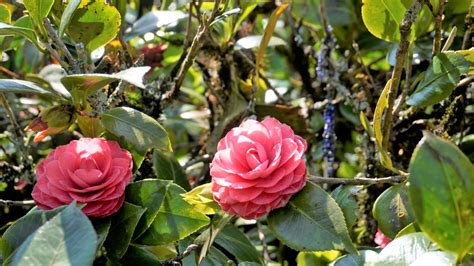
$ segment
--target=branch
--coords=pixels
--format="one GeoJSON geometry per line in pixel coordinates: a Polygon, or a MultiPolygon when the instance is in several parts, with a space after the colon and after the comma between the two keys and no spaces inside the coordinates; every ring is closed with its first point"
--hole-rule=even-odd
{"type": "Polygon", "coordinates": [[[377,178],[370,178],[364,177],[346,178],[324,177],[318,176],[308,175],[308,180],[317,183],[333,184],[356,185],[368,185],[388,183],[391,184],[399,184],[407,180],[407,175],[399,175],[377,178]]]}
{"type": "Polygon", "coordinates": [[[406,12],[402,21],[400,25],[400,40],[399,47],[396,54],[396,63],[393,70],[392,75],[392,83],[390,89],[388,93],[388,107],[385,115],[383,127],[383,147],[387,148],[392,126],[392,119],[393,117],[392,112],[394,107],[394,103],[396,98],[398,94],[398,89],[401,79],[402,72],[408,49],[410,43],[411,25],[415,22],[419,12],[423,4],[424,0],[414,0],[413,4],[406,12]]]}
{"type": "MultiPolygon", "coordinates": [[[[176,261],[177,262],[188,256],[199,247],[199,246],[195,244],[192,244],[188,246],[183,253],[177,256],[176,258],[167,260],[163,262],[163,265],[176,265],[176,261]]],[[[180,265],[179,263],[178,265],[180,265]]]]}
{"type": "Polygon", "coordinates": [[[0,205],[5,206],[34,206],[35,204],[36,203],[32,200],[25,200],[21,201],[7,200],[0,199],[0,205]]]}
{"type": "Polygon", "coordinates": [[[67,59],[71,65],[74,73],[80,73],[81,71],[77,63],[77,61],[71,54],[64,43],[58,35],[56,31],[53,27],[48,18],[44,17],[46,18],[43,18],[43,22],[48,36],[56,47],[60,49],[63,54],[67,59]]]}
{"type": "Polygon", "coordinates": [[[439,7],[437,11],[437,14],[435,14],[435,33],[433,41],[432,56],[433,56],[440,52],[441,48],[442,27],[443,14],[445,5],[445,0],[441,0],[440,2],[439,0],[439,7]]]}
{"type": "Polygon", "coordinates": [[[210,17],[199,25],[198,31],[194,37],[188,52],[181,65],[178,72],[177,76],[174,78],[171,90],[164,94],[163,99],[167,99],[172,98],[176,96],[184,80],[186,74],[193,63],[198,51],[201,46],[204,39],[205,34],[209,31],[210,25],[216,17],[219,7],[221,0],[216,0],[210,17]]]}

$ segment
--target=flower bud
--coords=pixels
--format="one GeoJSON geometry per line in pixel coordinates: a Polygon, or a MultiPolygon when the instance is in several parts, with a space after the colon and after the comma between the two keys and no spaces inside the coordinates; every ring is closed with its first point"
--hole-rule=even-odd
{"type": "Polygon", "coordinates": [[[24,130],[29,130],[37,133],[34,139],[34,142],[38,142],[42,140],[47,136],[57,134],[64,131],[68,129],[69,127],[75,120],[74,107],[70,105],[58,105],[46,109],[41,112],[39,116],[32,120],[32,121],[24,130]]]}

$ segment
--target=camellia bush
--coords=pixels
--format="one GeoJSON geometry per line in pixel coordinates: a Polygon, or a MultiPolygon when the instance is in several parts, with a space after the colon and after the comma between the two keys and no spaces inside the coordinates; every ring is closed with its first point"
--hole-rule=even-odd
{"type": "Polygon", "coordinates": [[[290,1],[194,0],[25,0],[0,2],[0,260],[3,265],[417,265],[474,265],[474,121],[474,3],[470,0],[308,0],[290,1]]]}

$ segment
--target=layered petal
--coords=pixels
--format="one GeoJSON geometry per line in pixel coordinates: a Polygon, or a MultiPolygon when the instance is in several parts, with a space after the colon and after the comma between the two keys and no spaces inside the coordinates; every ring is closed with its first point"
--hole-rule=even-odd
{"type": "Polygon", "coordinates": [[[66,145],[60,146],[48,154],[46,158],[38,164],[36,171],[37,181],[31,195],[40,209],[52,209],[75,201],[86,206],[81,210],[90,217],[104,217],[114,213],[123,205],[125,188],[131,178],[133,164],[131,155],[128,151],[121,149],[118,143],[100,138],[84,138],[73,141],[66,145]]]}
{"type": "Polygon", "coordinates": [[[245,121],[238,127],[231,129],[224,138],[219,141],[216,154],[212,162],[210,171],[212,178],[211,190],[215,199],[226,212],[248,219],[259,218],[274,209],[286,205],[292,195],[303,188],[306,180],[306,168],[303,156],[307,147],[306,141],[294,133],[290,127],[273,118],[266,118],[261,122],[250,120],[245,121]]]}

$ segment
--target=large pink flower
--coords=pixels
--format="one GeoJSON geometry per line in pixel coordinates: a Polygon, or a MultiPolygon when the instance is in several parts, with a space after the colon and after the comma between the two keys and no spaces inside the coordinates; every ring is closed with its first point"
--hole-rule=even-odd
{"type": "Polygon", "coordinates": [[[123,205],[125,188],[131,178],[133,164],[131,154],[120,147],[118,143],[100,138],[82,138],[66,145],[60,146],[48,154],[47,158],[40,162],[36,169],[37,181],[32,193],[33,198],[40,209],[52,209],[75,201],[87,204],[81,210],[90,217],[105,217],[114,213],[123,205]]]}
{"type": "Polygon", "coordinates": [[[303,157],[307,147],[306,141],[294,133],[290,127],[273,118],[267,118],[260,122],[253,120],[247,120],[238,127],[234,128],[219,142],[216,153],[211,165],[212,191],[214,198],[226,212],[248,219],[256,219],[277,208],[285,206],[292,195],[302,189],[306,180],[306,169],[305,162],[303,157]]]}
{"type": "Polygon", "coordinates": [[[392,240],[392,239],[383,234],[383,232],[379,229],[378,228],[374,238],[374,242],[378,245],[377,247],[383,248],[387,246],[392,240]]]}

